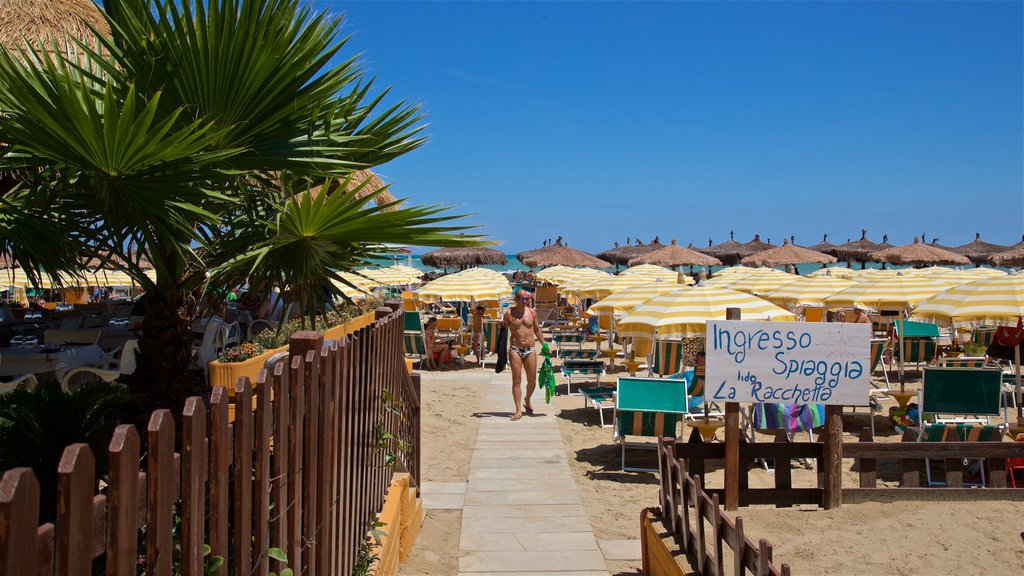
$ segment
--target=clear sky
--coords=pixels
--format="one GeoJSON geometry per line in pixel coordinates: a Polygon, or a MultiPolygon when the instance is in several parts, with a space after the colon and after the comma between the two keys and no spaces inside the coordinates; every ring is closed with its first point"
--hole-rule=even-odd
{"type": "Polygon", "coordinates": [[[703,245],[728,239],[730,229],[744,242],[757,233],[775,243],[793,234],[799,244],[856,239],[864,227],[875,242],[886,232],[895,245],[922,233],[952,247],[973,240],[976,230],[988,241],[1012,245],[1024,234],[1024,11],[1020,2],[345,2],[316,0],[317,7],[347,14],[346,32],[353,35],[345,55],[360,52],[369,71],[398,96],[424,105],[430,142],[416,152],[377,169],[398,195],[419,203],[445,203],[465,212],[508,253],[539,246],[544,239],[563,235],[570,245],[596,253],[630,237],[703,245]]]}

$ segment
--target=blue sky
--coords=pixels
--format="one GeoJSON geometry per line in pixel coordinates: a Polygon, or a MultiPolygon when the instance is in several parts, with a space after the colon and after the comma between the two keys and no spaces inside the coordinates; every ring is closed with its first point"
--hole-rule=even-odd
{"type": "Polygon", "coordinates": [[[399,97],[423,104],[429,142],[419,150],[377,169],[397,194],[415,202],[451,204],[510,252],[536,247],[545,239],[563,235],[571,246],[595,252],[635,236],[703,245],[728,239],[730,229],[744,242],[756,233],[777,243],[792,234],[804,245],[818,243],[825,232],[834,244],[857,238],[862,226],[876,242],[887,232],[892,243],[906,243],[922,232],[948,246],[966,243],[978,230],[987,241],[1010,244],[1020,241],[1024,226],[1024,16],[1021,2],[343,2],[317,0],[316,7],[347,14],[346,32],[353,35],[344,55],[360,52],[367,69],[399,97]]]}

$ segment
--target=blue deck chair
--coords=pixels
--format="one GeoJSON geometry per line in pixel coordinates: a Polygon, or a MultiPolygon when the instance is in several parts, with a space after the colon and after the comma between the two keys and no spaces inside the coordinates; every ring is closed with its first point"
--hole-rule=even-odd
{"type": "Polygon", "coordinates": [[[676,438],[679,419],[687,414],[686,396],[685,391],[687,384],[685,380],[650,378],[618,378],[615,400],[615,410],[613,438],[621,444],[621,470],[626,471],[657,471],[657,469],[626,467],[625,456],[627,447],[642,447],[653,448],[657,445],[650,443],[628,443],[625,439],[629,436],[656,437],[662,436],[676,438]]]}

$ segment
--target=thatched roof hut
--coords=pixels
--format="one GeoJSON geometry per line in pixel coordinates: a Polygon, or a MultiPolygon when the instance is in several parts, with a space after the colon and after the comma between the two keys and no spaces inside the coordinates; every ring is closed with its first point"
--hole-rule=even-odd
{"type": "Polygon", "coordinates": [[[425,253],[421,256],[421,260],[424,264],[440,268],[456,267],[461,268],[483,265],[507,265],[507,258],[505,254],[496,249],[484,247],[453,247],[445,248],[425,253]]]}
{"type": "Polygon", "coordinates": [[[969,243],[949,249],[951,251],[967,257],[976,265],[980,265],[988,262],[988,258],[996,254],[1006,251],[1011,247],[982,241],[979,233],[976,232],[976,236],[975,240],[969,243]]]}
{"type": "Polygon", "coordinates": [[[642,264],[651,264],[661,266],[673,267],[689,265],[694,266],[718,266],[723,264],[719,259],[700,252],[679,246],[676,240],[672,240],[670,245],[636,256],[628,261],[628,266],[634,266],[642,264]]]}
{"type": "Polygon", "coordinates": [[[529,267],[545,267],[557,265],[561,265],[573,267],[582,266],[597,268],[611,267],[610,263],[587,253],[570,247],[564,244],[560,236],[554,244],[537,249],[518,253],[517,258],[525,265],[529,267]]]}
{"type": "Polygon", "coordinates": [[[964,256],[922,242],[916,236],[913,243],[894,247],[870,253],[869,257],[874,260],[898,264],[916,265],[929,264],[937,265],[952,264],[969,264],[970,260],[964,256]]]}
{"type": "Polygon", "coordinates": [[[870,254],[879,250],[891,247],[890,245],[882,246],[871,241],[866,238],[867,231],[862,229],[862,235],[860,239],[837,246],[826,252],[841,260],[851,262],[864,262],[871,261],[870,254]]]}
{"type": "MultiPolygon", "coordinates": [[[[378,191],[383,190],[373,200],[379,206],[394,203],[396,199],[386,188],[386,184],[370,170],[360,170],[354,172],[346,179],[334,179],[331,184],[327,194],[333,194],[343,183],[347,182],[345,188],[346,192],[359,188],[356,197],[361,198],[378,191]]],[[[310,188],[310,193],[317,195],[323,190],[322,184],[310,188]]]]}
{"type": "Polygon", "coordinates": [[[635,244],[626,244],[612,248],[596,254],[596,257],[609,262],[617,266],[629,266],[628,262],[632,259],[637,257],[660,249],[665,246],[656,239],[648,244],[642,244],[638,238],[635,244]]]}
{"type": "Polygon", "coordinates": [[[66,54],[76,50],[72,39],[78,39],[91,46],[95,43],[95,36],[90,26],[109,38],[110,32],[109,26],[94,0],[21,0],[17,2],[5,2],[0,10],[0,46],[9,50],[17,50],[29,45],[38,50],[51,51],[50,39],[56,42],[59,50],[66,54]]]}
{"type": "Polygon", "coordinates": [[[767,249],[742,259],[741,264],[747,266],[760,266],[771,267],[802,264],[807,263],[819,263],[823,264],[834,263],[838,260],[833,256],[791,244],[785,239],[783,246],[767,249]]]}
{"type": "Polygon", "coordinates": [[[777,247],[769,242],[761,241],[759,234],[755,234],[754,238],[750,242],[744,243],[738,253],[741,259],[769,249],[777,247]]]}
{"type": "Polygon", "coordinates": [[[709,247],[698,249],[698,251],[714,257],[718,259],[726,265],[734,265],[738,263],[741,258],[738,254],[743,244],[734,240],[734,231],[730,231],[730,239],[717,245],[712,245],[709,238],[709,247]]]}

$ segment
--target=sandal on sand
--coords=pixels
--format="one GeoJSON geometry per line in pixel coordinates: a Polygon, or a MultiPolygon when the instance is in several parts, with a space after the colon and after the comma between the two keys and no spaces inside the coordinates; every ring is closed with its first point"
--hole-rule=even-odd
{"type": "Polygon", "coordinates": [[[514,414],[511,418],[512,421],[516,421],[521,419],[522,415],[523,414],[514,414]]]}

